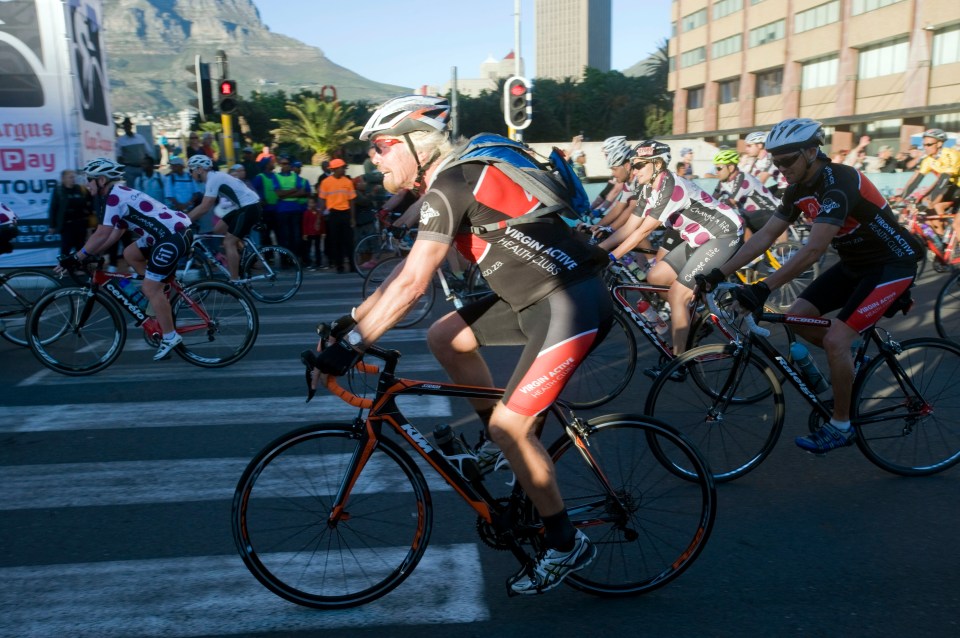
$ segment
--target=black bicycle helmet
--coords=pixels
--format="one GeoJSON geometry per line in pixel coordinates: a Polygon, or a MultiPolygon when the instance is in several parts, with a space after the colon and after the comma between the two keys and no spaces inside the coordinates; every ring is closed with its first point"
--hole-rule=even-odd
{"type": "Polygon", "coordinates": [[[791,118],[780,122],[774,126],[767,137],[766,150],[776,154],[782,154],[817,146],[824,144],[825,138],[821,123],[808,118],[791,118]]]}

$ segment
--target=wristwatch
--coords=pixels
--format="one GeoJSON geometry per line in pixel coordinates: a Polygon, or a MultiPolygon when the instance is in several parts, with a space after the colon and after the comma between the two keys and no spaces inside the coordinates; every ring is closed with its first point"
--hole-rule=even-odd
{"type": "Polygon", "coordinates": [[[363,338],[361,334],[356,330],[352,330],[346,334],[345,339],[348,344],[349,345],[356,350],[361,351],[363,350],[363,338]]]}

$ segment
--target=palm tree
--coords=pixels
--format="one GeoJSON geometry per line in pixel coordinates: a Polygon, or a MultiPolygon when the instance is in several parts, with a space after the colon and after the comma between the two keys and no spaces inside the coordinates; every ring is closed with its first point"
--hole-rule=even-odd
{"type": "Polygon", "coordinates": [[[329,158],[331,152],[354,139],[354,134],[362,128],[353,122],[353,106],[342,107],[338,101],[328,102],[318,98],[305,96],[297,103],[288,101],[285,107],[291,118],[272,120],[279,126],[271,132],[278,142],[289,142],[314,152],[311,163],[317,165],[323,160],[329,158]]]}

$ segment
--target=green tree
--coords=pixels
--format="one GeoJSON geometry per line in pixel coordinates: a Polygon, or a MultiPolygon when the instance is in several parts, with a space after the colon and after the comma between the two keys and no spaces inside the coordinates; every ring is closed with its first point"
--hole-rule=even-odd
{"type": "Polygon", "coordinates": [[[273,119],[278,126],[271,131],[278,143],[288,143],[313,152],[310,163],[317,164],[330,156],[331,152],[338,149],[354,139],[356,134],[361,128],[353,120],[353,107],[336,101],[327,102],[317,97],[307,95],[298,102],[287,102],[285,108],[291,117],[273,119]]]}

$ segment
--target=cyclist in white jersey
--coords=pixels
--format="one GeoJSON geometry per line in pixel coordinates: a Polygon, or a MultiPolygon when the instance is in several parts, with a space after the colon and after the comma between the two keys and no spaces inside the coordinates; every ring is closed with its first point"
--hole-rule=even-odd
{"type": "Polygon", "coordinates": [[[259,195],[239,179],[228,174],[214,170],[212,159],[199,153],[188,160],[188,168],[193,179],[205,185],[202,201],[189,214],[190,219],[195,221],[219,204],[219,210],[225,211],[221,218],[214,227],[214,233],[224,234],[224,250],[231,279],[235,280],[239,279],[240,243],[260,220],[262,215],[262,209],[259,195]]]}
{"type": "Polygon", "coordinates": [[[13,251],[12,240],[18,235],[18,218],[16,214],[4,204],[0,202],[0,254],[5,254],[13,251]]]}
{"type": "MultiPolygon", "coordinates": [[[[722,264],[737,251],[742,241],[743,222],[736,210],[711,196],[694,183],[669,171],[670,147],[656,140],[641,141],[635,148],[632,163],[633,177],[641,187],[639,202],[630,220],[598,245],[610,253],[610,258],[615,261],[634,248],[652,232],[662,226],[679,232],[681,242],[647,272],[647,281],[654,284],[671,286],[666,298],[672,309],[686,308],[693,298],[694,277],[697,273],[708,272],[714,265],[722,264]]],[[[678,354],[683,352],[690,320],[684,312],[673,312],[671,317],[673,349],[678,354]]]]}
{"type": "Polygon", "coordinates": [[[176,331],[169,302],[164,291],[163,281],[175,272],[179,259],[186,254],[187,244],[185,233],[192,223],[185,213],[173,210],[146,194],[119,183],[123,176],[124,166],[105,158],[99,158],[87,163],[81,171],[88,177],[88,188],[94,197],[99,197],[103,204],[102,222],[74,257],[78,263],[90,256],[96,256],[119,241],[125,233],[131,232],[137,239],[128,244],[123,253],[124,258],[143,278],[142,291],[149,301],[164,334],[153,360],[165,359],[183,339],[176,331]]]}

